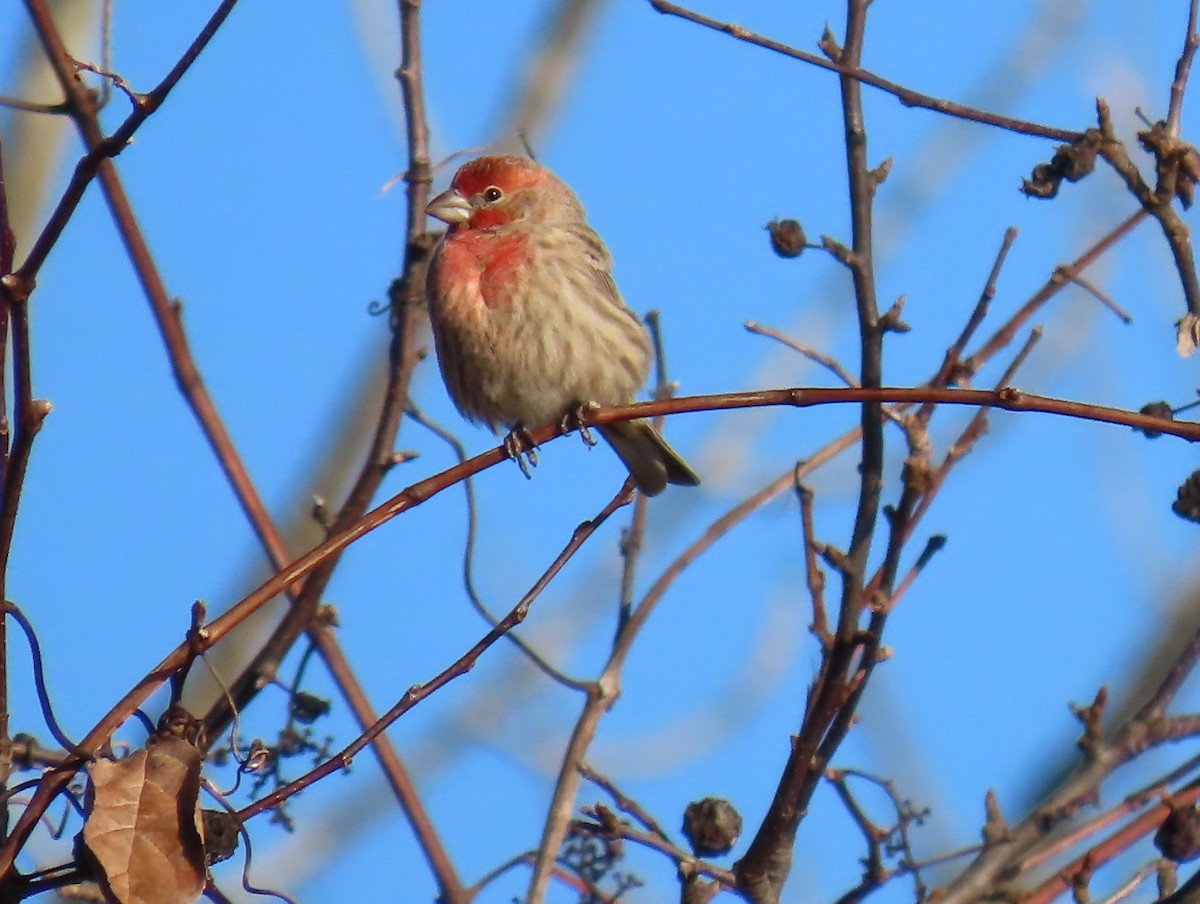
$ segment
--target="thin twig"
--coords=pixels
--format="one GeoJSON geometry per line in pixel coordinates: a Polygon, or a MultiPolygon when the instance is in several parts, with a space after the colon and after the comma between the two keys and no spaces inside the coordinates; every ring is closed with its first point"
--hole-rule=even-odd
{"type": "MultiPolygon", "coordinates": [[[[477,512],[475,503],[474,484],[469,477],[462,481],[467,512],[467,524],[463,555],[462,579],[468,600],[477,613],[491,626],[495,627],[500,620],[484,601],[475,584],[474,569],[477,534],[477,512]]],[[[587,684],[566,674],[556,667],[514,630],[505,634],[506,639],[513,643],[531,663],[553,681],[571,689],[581,691],[586,690],[587,684]]],[[[453,433],[428,417],[410,401],[407,412],[408,416],[450,446],[460,464],[468,460],[465,447],[453,433]]]]}
{"type": "MultiPolygon", "coordinates": [[[[869,401],[911,403],[934,400],[941,404],[986,405],[1018,411],[1038,412],[1152,430],[1195,441],[1200,440],[1200,424],[1164,420],[1137,413],[1027,394],[1008,388],[999,391],[912,389],[790,389],[678,398],[662,402],[655,401],[599,410],[589,414],[584,421],[597,425],[673,412],[719,410],[777,405],[802,406],[869,401]]],[[[370,511],[344,531],[337,533],[281,570],[204,628],[203,650],[213,646],[279,593],[357,540],[401,514],[420,505],[467,476],[509,460],[504,446],[500,446],[412,485],[370,511]]],[[[635,611],[611,657],[609,667],[619,667],[629,653],[629,643],[650,616],[656,603],[678,574],[708,546],[745,516],[792,486],[796,475],[790,470],[719,520],[678,559],[649,591],[635,611]]],[[[77,745],[81,750],[92,754],[195,650],[186,644],[176,648],[122,698],[77,745]]],[[[7,843],[0,850],[0,874],[11,865],[11,857],[28,836],[39,812],[70,778],[70,769],[46,775],[7,843]]],[[[557,424],[531,432],[536,444],[548,443],[561,434],[557,424]]],[[[858,434],[852,430],[827,447],[829,457],[852,444],[858,434]]],[[[825,456],[808,459],[805,468],[825,462],[825,456]]]]}
{"type": "Polygon", "coordinates": [[[622,793],[611,780],[598,772],[586,763],[581,763],[578,768],[581,775],[608,793],[617,807],[640,822],[648,831],[669,842],[670,838],[657,822],[636,801],[622,793]]]}
{"type": "Polygon", "coordinates": [[[1196,261],[1189,227],[1174,206],[1176,182],[1181,162],[1181,151],[1178,140],[1168,136],[1152,147],[1148,141],[1156,135],[1154,128],[1141,134],[1142,141],[1155,153],[1159,181],[1154,189],[1149,186],[1130,157],[1123,143],[1117,138],[1107,103],[1102,99],[1097,99],[1097,112],[1101,139],[1096,150],[1112,167],[1125,183],[1127,188],[1142,205],[1143,209],[1158,221],[1173,257],[1189,313],[1194,317],[1200,317],[1200,278],[1197,274],[1196,261]]]}
{"type": "MultiPolygon", "coordinates": [[[[631,616],[634,604],[635,580],[643,547],[650,502],[646,494],[639,494],[634,506],[629,525],[622,534],[620,549],[622,558],[617,624],[614,637],[619,636],[631,616]]],[[[651,310],[644,317],[651,339],[654,355],[656,377],[653,397],[657,400],[670,399],[674,394],[675,385],[670,381],[665,345],[662,334],[660,313],[656,310],[651,310]]],[[[664,419],[660,416],[654,420],[655,427],[661,431],[664,426],[664,419]]]]}
{"type": "Polygon", "coordinates": [[[652,831],[643,831],[619,822],[609,825],[592,824],[585,821],[575,821],[573,825],[584,832],[602,837],[629,840],[647,848],[662,853],[679,867],[686,867],[689,873],[707,876],[716,880],[725,888],[736,888],[736,878],[733,872],[702,860],[673,844],[666,838],[652,831]]]}
{"type": "MultiPolygon", "coordinates": [[[[1070,887],[1071,879],[1084,869],[1094,869],[1127,851],[1132,843],[1154,831],[1171,811],[1167,803],[1160,803],[1129,822],[1056,873],[1022,898],[1023,904],[1048,904],[1070,887]]],[[[1200,782],[1194,782],[1171,797],[1172,804],[1177,807],[1193,804],[1200,798],[1200,782]]]]}
{"type": "Polygon", "coordinates": [[[1089,281],[1078,275],[1071,275],[1065,277],[1089,293],[1121,319],[1124,323],[1129,324],[1133,322],[1133,318],[1125,311],[1106,293],[1089,281]]]}
{"type": "Polygon", "coordinates": [[[743,326],[747,331],[755,334],[774,339],[802,355],[826,368],[847,386],[856,387],[860,385],[858,380],[851,375],[837,360],[797,341],[772,328],[763,326],[748,320],[743,326]]]}
{"type": "Polygon", "coordinates": [[[1056,269],[1053,277],[1044,284],[987,342],[961,363],[967,376],[976,373],[983,362],[993,357],[999,348],[1010,343],[1031,317],[1062,289],[1064,282],[1060,277],[1072,278],[1085,270],[1150,216],[1143,208],[1135,211],[1119,224],[1110,230],[1070,264],[1056,269]]]}
{"type": "Polygon", "coordinates": [[[79,754],[79,748],[69,739],[56,718],[49,696],[49,691],[45,680],[44,661],[39,640],[31,623],[20,608],[10,601],[5,600],[3,604],[3,615],[12,617],[24,633],[30,650],[35,690],[46,726],[56,741],[67,751],[73,754],[79,754]]]}
{"type": "MultiPolygon", "coordinates": [[[[909,537],[919,524],[937,496],[953,468],[973,449],[980,438],[987,432],[989,407],[981,406],[949,448],[940,466],[930,477],[929,484],[913,513],[907,528],[909,537]]],[[[1031,331],[1025,343],[1006,368],[996,385],[997,392],[1008,385],[1042,336],[1042,329],[1038,327],[1031,331]]],[[[893,608],[898,599],[898,595],[890,601],[893,608]]]]}
{"type": "Polygon", "coordinates": [[[759,35],[741,26],[713,19],[664,0],[649,0],[651,7],[661,13],[675,16],[751,44],[864,83],[894,96],[905,106],[927,109],[953,117],[997,127],[1014,132],[1068,143],[1079,139],[1082,133],[1052,127],[975,109],[965,105],[913,91],[844,60],[832,60],[781,43],[759,35]]]}
{"type": "MultiPolygon", "coordinates": [[[[41,0],[28,0],[32,15],[89,148],[60,204],[43,233],[22,268],[22,278],[29,281],[52,245],[91,176],[98,171],[114,215],[154,309],[179,382],[270,557],[279,568],[288,561],[288,555],[199,379],[178,316],[178,308],[170,299],[152,261],[116,173],[106,156],[118,152],[141,123],[157,108],[207,44],[234,6],[235,0],[224,0],[165,79],[147,96],[130,95],[136,104],[132,114],[110,139],[102,139],[93,103],[78,81],[77,74],[41,0]]],[[[447,898],[456,900],[461,889],[433,832],[420,830],[429,827],[412,785],[385,738],[378,744],[383,769],[418,831],[418,836],[432,861],[447,898]]],[[[323,633],[315,639],[363,727],[372,723],[375,717],[331,636],[323,633]]],[[[429,180],[413,179],[421,187],[409,206],[415,211],[410,229],[416,245],[423,230],[423,208],[429,180]]],[[[408,3],[402,21],[408,40],[406,54],[419,47],[416,23],[417,3],[408,3]]],[[[423,120],[409,130],[422,149],[428,146],[423,120]]],[[[419,98],[409,101],[409,117],[419,116],[419,98]]],[[[419,80],[419,56],[414,69],[419,80]]]]}
{"type": "Polygon", "coordinates": [[[406,712],[450,682],[471,670],[481,655],[507,632],[524,620],[532,604],[578,550],[613,513],[631,501],[632,493],[629,488],[623,488],[595,517],[578,525],[564,548],[533,586],[499,623],[465,653],[428,682],[412,686],[390,710],[342,751],[309,772],[238,812],[238,818],[245,820],[276,807],[290,797],[327,775],[349,766],[355,755],[406,712]]]}
{"type": "Polygon", "coordinates": [[[104,162],[122,151],[138,129],[161,105],[211,40],[232,10],[238,0],[223,0],[182,56],[158,85],[150,93],[139,96],[139,101],[124,122],[107,138],[103,138],[96,115],[97,104],[79,78],[74,59],[66,49],[45,0],[24,0],[39,38],[67,99],[64,106],[84,134],[87,153],[76,165],[72,177],[50,217],[18,271],[22,281],[32,281],[76,209],[86,189],[104,162]]]}
{"type": "MultiPolygon", "coordinates": [[[[342,532],[361,519],[393,464],[397,433],[407,404],[412,373],[422,357],[418,344],[422,312],[424,277],[431,245],[425,229],[425,211],[431,180],[428,127],[423,89],[420,35],[421,0],[399,0],[401,63],[396,73],[403,97],[408,139],[408,168],[406,172],[406,224],[403,271],[390,289],[391,337],[387,383],[376,429],[356,481],[329,528],[331,533],[342,532]]],[[[314,569],[280,623],[240,675],[230,685],[234,701],[242,707],[270,679],[299,636],[313,624],[321,598],[341,559],[337,552],[314,569]]],[[[210,738],[219,735],[231,715],[221,699],[204,718],[210,738]]]]}
{"type": "Polygon", "coordinates": [[[801,483],[798,476],[795,485],[799,501],[807,585],[811,602],[813,614],[810,630],[825,650],[834,641],[829,631],[824,591],[825,587],[825,576],[818,564],[813,512],[813,491],[801,483]]]}
{"type": "MultiPolygon", "coordinates": [[[[796,734],[770,804],[746,852],[735,867],[740,891],[754,901],[776,900],[792,868],[790,853],[799,825],[828,762],[847,730],[874,663],[886,615],[875,610],[865,639],[861,631],[866,570],[881,501],[884,459],[884,429],[883,404],[865,400],[861,410],[861,453],[859,493],[850,540],[841,571],[841,592],[833,643],[822,651],[820,670],[810,689],[802,723],[796,734]]],[[[860,344],[860,385],[866,393],[881,385],[884,327],[880,315],[875,277],[873,220],[876,189],[886,174],[886,166],[873,171],[868,160],[868,142],[862,98],[862,83],[855,75],[861,67],[869,0],[848,0],[843,46],[837,47],[828,29],[821,45],[839,75],[851,228],[850,249],[841,257],[852,278],[860,344]]],[[[898,551],[890,548],[885,566],[885,594],[891,591],[898,551]]]]}
{"type": "Polygon", "coordinates": [[[1071,827],[1020,861],[1018,873],[1026,874],[1059,855],[1072,849],[1085,839],[1115,824],[1148,804],[1162,799],[1169,791],[1170,786],[1200,767],[1200,755],[1197,755],[1151,783],[1129,794],[1118,804],[1098,815],[1071,827]]]}
{"type": "Polygon", "coordinates": [[[1200,38],[1197,31],[1198,0],[1190,0],[1187,27],[1182,51],[1176,65],[1174,76],[1170,89],[1169,109],[1166,122],[1169,134],[1175,137],[1179,135],[1183,103],[1192,64],[1200,38]]]}
{"type": "Polygon", "coordinates": [[[1133,876],[1109,896],[1101,900],[1098,904],[1118,904],[1126,899],[1148,878],[1156,874],[1159,866],[1160,860],[1155,860],[1136,871],[1133,876]]]}
{"type": "Polygon", "coordinates": [[[5,107],[25,112],[55,115],[62,115],[68,112],[67,106],[62,103],[44,103],[28,101],[18,98],[0,94],[0,107],[5,107]]]}
{"type": "MultiPolygon", "coordinates": [[[[1005,233],[989,274],[978,300],[960,334],[947,350],[940,368],[926,385],[943,386],[956,382],[964,351],[987,315],[996,293],[999,276],[1019,231],[1014,227],[1009,227],[1005,233]]],[[[922,405],[914,417],[927,426],[935,408],[931,405],[922,405]]]]}

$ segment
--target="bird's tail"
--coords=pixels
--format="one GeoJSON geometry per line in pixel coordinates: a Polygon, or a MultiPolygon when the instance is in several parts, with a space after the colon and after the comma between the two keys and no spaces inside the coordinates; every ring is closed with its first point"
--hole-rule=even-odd
{"type": "Polygon", "coordinates": [[[668,484],[694,486],[700,484],[700,478],[648,420],[639,419],[631,421],[607,424],[598,428],[601,434],[612,447],[629,471],[640,491],[647,496],[654,496],[662,492],[668,484]]]}

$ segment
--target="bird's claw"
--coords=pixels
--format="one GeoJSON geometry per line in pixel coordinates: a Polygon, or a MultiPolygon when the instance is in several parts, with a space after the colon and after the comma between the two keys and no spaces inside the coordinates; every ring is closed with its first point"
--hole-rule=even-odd
{"type": "Polygon", "coordinates": [[[516,462],[524,476],[528,479],[532,479],[530,467],[536,467],[538,463],[536,445],[529,430],[522,425],[517,424],[505,437],[503,441],[503,446],[508,457],[516,462]]]}
{"type": "Polygon", "coordinates": [[[577,429],[584,443],[589,447],[595,446],[598,442],[593,435],[589,426],[584,423],[584,418],[589,414],[599,409],[600,405],[593,401],[589,401],[574,406],[565,412],[560,422],[560,430],[565,434],[577,429]]]}

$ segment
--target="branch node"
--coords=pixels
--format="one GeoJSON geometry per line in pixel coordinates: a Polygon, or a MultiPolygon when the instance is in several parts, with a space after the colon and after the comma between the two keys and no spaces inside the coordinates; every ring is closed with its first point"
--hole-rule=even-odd
{"type": "Polygon", "coordinates": [[[813,546],[818,555],[830,566],[844,576],[850,574],[851,564],[844,552],[838,549],[831,544],[814,542],[813,546]]]}
{"type": "Polygon", "coordinates": [[[32,277],[22,277],[15,273],[7,273],[0,277],[0,287],[14,305],[22,305],[26,303],[30,295],[36,286],[36,280],[32,277]]]}

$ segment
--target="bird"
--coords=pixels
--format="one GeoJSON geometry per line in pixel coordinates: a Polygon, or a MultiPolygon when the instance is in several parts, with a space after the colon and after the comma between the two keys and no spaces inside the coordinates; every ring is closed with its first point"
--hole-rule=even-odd
{"type": "MultiPolygon", "coordinates": [[[[527,157],[488,154],[466,162],[454,175],[449,189],[430,200],[425,213],[448,224],[428,263],[426,297],[440,371],[450,397],[463,417],[492,429],[508,428],[504,447],[528,475],[523,456],[537,463],[529,430],[554,424],[580,427],[585,443],[595,444],[581,420],[593,407],[629,404],[648,377],[653,348],[645,326],[623,300],[612,275],[612,257],[599,235],[589,226],[583,206],[569,186],[547,168],[527,157]]],[[[638,419],[596,427],[628,470],[637,488],[648,497],[661,493],[668,484],[695,486],[701,479],[648,420],[638,419]]]]}

